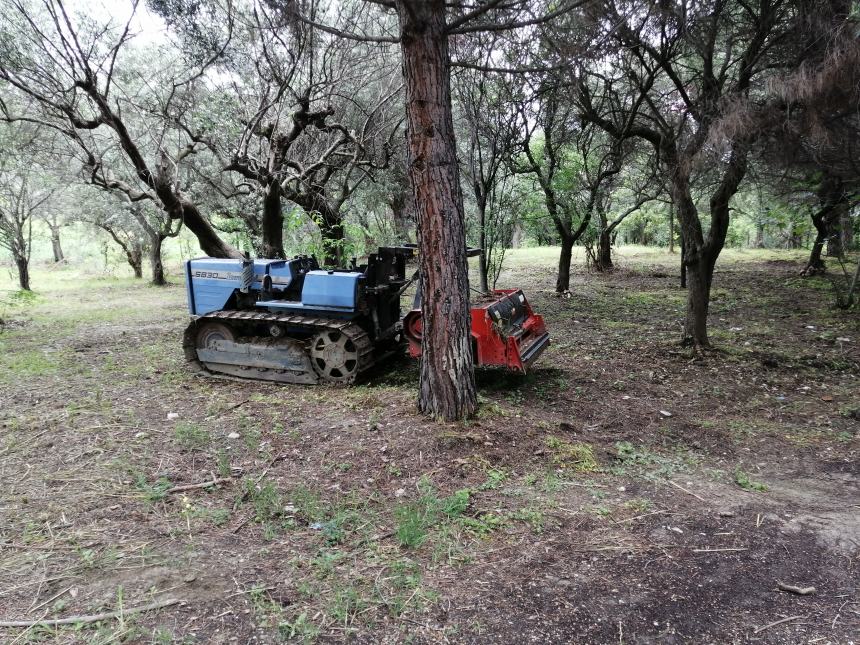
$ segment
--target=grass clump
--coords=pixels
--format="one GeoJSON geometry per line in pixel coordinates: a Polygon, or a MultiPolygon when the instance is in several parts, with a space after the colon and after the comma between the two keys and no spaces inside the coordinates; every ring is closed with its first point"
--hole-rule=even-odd
{"type": "Polygon", "coordinates": [[[598,470],[599,466],[596,460],[593,448],[590,444],[579,442],[570,442],[550,435],[546,440],[546,445],[551,454],[551,460],[554,465],[561,470],[579,472],[592,472],[598,470]]]}
{"type": "Polygon", "coordinates": [[[166,478],[162,477],[151,484],[143,474],[139,474],[135,480],[135,486],[147,502],[151,504],[164,499],[168,491],[173,485],[171,481],[166,478]]]}
{"type": "Polygon", "coordinates": [[[425,477],[418,483],[421,495],[417,500],[398,505],[394,512],[396,524],[395,537],[400,545],[407,548],[418,548],[425,542],[431,530],[442,522],[461,517],[468,507],[471,494],[470,489],[462,489],[447,497],[439,497],[437,492],[425,477]]]}
{"type": "Polygon", "coordinates": [[[746,472],[739,469],[735,471],[735,482],[742,488],[746,490],[758,492],[765,492],[769,489],[765,484],[752,480],[746,472]]]}
{"type": "Polygon", "coordinates": [[[211,443],[211,437],[208,431],[202,428],[197,424],[191,422],[181,421],[176,424],[174,433],[176,441],[181,448],[187,450],[194,451],[203,449],[211,443]]]}

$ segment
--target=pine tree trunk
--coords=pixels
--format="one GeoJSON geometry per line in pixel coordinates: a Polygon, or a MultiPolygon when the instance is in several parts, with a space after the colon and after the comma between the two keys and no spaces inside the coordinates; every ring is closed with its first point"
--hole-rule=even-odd
{"type": "Polygon", "coordinates": [[[29,262],[27,258],[22,256],[15,257],[15,261],[17,268],[19,285],[21,290],[29,291],[31,290],[29,268],[29,262]]]}
{"type": "Polygon", "coordinates": [[[451,103],[450,62],[445,24],[445,0],[396,0],[399,17],[404,78],[406,87],[407,163],[418,219],[420,285],[423,295],[422,308],[423,332],[418,408],[440,420],[464,419],[477,410],[477,396],[474,377],[464,209],[459,177],[451,103]]]}
{"type": "Polygon", "coordinates": [[[280,185],[276,180],[267,185],[263,204],[262,227],[262,244],[261,253],[264,258],[281,259],[286,257],[283,245],[283,217],[280,185]]]}
{"type": "Polygon", "coordinates": [[[478,207],[479,213],[479,223],[480,227],[479,244],[481,251],[479,259],[479,269],[480,289],[482,293],[489,293],[488,276],[488,263],[486,243],[487,243],[486,226],[486,204],[479,201],[478,207]]]}
{"type": "Polygon", "coordinates": [[[570,237],[563,237],[559,259],[558,275],[556,287],[556,293],[562,294],[570,290],[570,270],[572,257],[573,241],[570,237]]]}
{"type": "Polygon", "coordinates": [[[159,235],[155,235],[151,240],[149,255],[152,273],[152,284],[156,286],[163,286],[167,285],[163,266],[162,251],[163,238],[159,235]]]}
{"type": "Polygon", "coordinates": [[[842,230],[841,213],[835,213],[832,217],[828,218],[827,225],[827,255],[830,257],[842,257],[844,252],[842,230]]]}
{"type": "Polygon", "coordinates": [[[812,247],[808,261],[806,266],[800,274],[804,276],[810,276],[826,272],[826,266],[821,256],[827,238],[826,225],[823,221],[819,223],[813,220],[817,231],[816,237],[812,247]]]}

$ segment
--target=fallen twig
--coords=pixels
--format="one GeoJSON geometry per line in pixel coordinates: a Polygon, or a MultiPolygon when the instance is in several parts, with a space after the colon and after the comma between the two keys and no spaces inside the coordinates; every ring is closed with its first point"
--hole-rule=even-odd
{"type": "Polygon", "coordinates": [[[36,620],[22,620],[0,621],[0,627],[15,627],[50,626],[73,624],[92,623],[154,610],[177,604],[182,601],[175,598],[171,598],[145,605],[124,609],[120,611],[105,612],[100,614],[73,616],[58,619],[36,620]]]}
{"type": "Polygon", "coordinates": [[[745,551],[749,548],[703,548],[701,549],[693,549],[692,551],[695,553],[723,552],[730,552],[745,551]]]}
{"type": "Polygon", "coordinates": [[[806,587],[801,587],[787,584],[777,580],[777,586],[779,590],[789,592],[795,594],[804,596],[808,595],[812,595],[816,593],[816,589],[814,586],[806,587]]]}
{"type": "Polygon", "coordinates": [[[757,634],[766,630],[770,628],[787,622],[806,618],[806,616],[793,616],[785,618],[773,622],[761,627],[755,629],[753,633],[757,634]]]}
{"type": "Polygon", "coordinates": [[[167,490],[166,493],[169,494],[204,488],[208,488],[223,483],[227,483],[235,480],[231,477],[226,478],[216,478],[209,481],[193,484],[188,484],[175,486],[167,490]]]}
{"type": "Polygon", "coordinates": [[[40,608],[44,606],[63,595],[72,589],[72,586],[69,586],[49,598],[38,605],[29,610],[28,613],[31,613],[40,608]]]}
{"type": "Polygon", "coordinates": [[[20,444],[11,443],[4,448],[0,453],[0,457],[14,449],[19,449],[25,447],[34,442],[39,438],[56,428],[51,427],[31,437],[26,437],[20,444]]]}
{"type": "Polygon", "coordinates": [[[708,501],[696,494],[683,487],[671,480],[667,480],[669,484],[688,494],[705,503],[709,503],[708,501]]]}
{"type": "Polygon", "coordinates": [[[219,412],[214,413],[203,420],[208,421],[220,417],[236,409],[249,402],[251,399],[245,399],[219,412]]]}
{"type": "Polygon", "coordinates": [[[841,614],[843,608],[848,604],[849,604],[850,600],[846,600],[838,609],[834,618],[831,625],[831,630],[835,629],[836,624],[841,614]]]}
{"type": "Polygon", "coordinates": [[[669,511],[663,510],[658,510],[648,513],[639,515],[629,518],[622,519],[617,522],[619,524],[633,521],[647,517],[659,514],[664,514],[669,511]]]}

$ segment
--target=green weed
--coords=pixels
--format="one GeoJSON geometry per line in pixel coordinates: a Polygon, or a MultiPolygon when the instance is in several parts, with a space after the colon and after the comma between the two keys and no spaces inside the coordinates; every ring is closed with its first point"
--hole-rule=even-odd
{"type": "Polygon", "coordinates": [[[167,492],[173,485],[171,481],[166,478],[162,477],[151,484],[143,474],[139,474],[135,480],[135,486],[138,491],[142,493],[145,500],[149,503],[154,503],[161,500],[166,496],[167,492]]]}
{"type": "Polygon", "coordinates": [[[546,440],[546,444],[551,454],[551,461],[554,466],[564,471],[585,472],[597,471],[599,467],[595,457],[593,448],[590,444],[578,442],[570,442],[550,435],[546,440]]]}
{"type": "Polygon", "coordinates": [[[211,443],[211,437],[208,431],[194,423],[185,421],[180,421],[176,424],[174,432],[175,438],[179,446],[183,449],[193,451],[202,450],[211,443]]]}
{"type": "Polygon", "coordinates": [[[734,475],[735,481],[740,487],[746,490],[760,492],[764,492],[768,490],[768,487],[763,483],[751,480],[748,474],[741,469],[736,470],[734,475]]]}
{"type": "Polygon", "coordinates": [[[400,545],[407,548],[417,548],[425,542],[431,529],[444,520],[460,517],[468,508],[471,492],[467,489],[460,490],[448,497],[440,498],[435,490],[426,478],[422,478],[418,485],[422,495],[416,500],[402,504],[395,508],[395,519],[396,523],[395,536],[400,545]]]}
{"type": "Polygon", "coordinates": [[[281,638],[285,640],[297,640],[303,643],[311,642],[316,639],[319,634],[320,630],[308,617],[307,612],[301,612],[294,620],[290,621],[282,620],[278,625],[278,633],[281,638]]]}

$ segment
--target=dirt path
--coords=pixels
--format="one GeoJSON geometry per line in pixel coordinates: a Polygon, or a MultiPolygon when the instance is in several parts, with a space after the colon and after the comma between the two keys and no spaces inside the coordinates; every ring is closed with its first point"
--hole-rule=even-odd
{"type": "Polygon", "coordinates": [[[182,362],[179,338],[185,319],[182,287],[157,290],[125,283],[52,292],[34,304],[8,310],[0,344],[0,620],[83,615],[177,597],[181,605],[80,627],[4,629],[0,641],[242,643],[316,639],[323,642],[842,643],[860,642],[860,482],[858,478],[860,395],[860,325],[856,316],[830,309],[826,283],[796,279],[799,263],[727,262],[717,277],[711,333],[720,351],[697,363],[676,346],[683,295],[660,257],[629,260],[612,276],[577,275],[571,299],[553,297],[551,270],[518,272],[535,309],[544,314],[554,340],[535,373],[526,378],[480,374],[481,414],[469,423],[439,426],[414,412],[415,366],[404,359],[378,368],[360,386],[338,390],[193,378],[182,362]],[[779,583],[817,589],[804,597],[778,589],[779,583]],[[215,487],[172,491],[175,486],[222,479],[215,487]]]}

